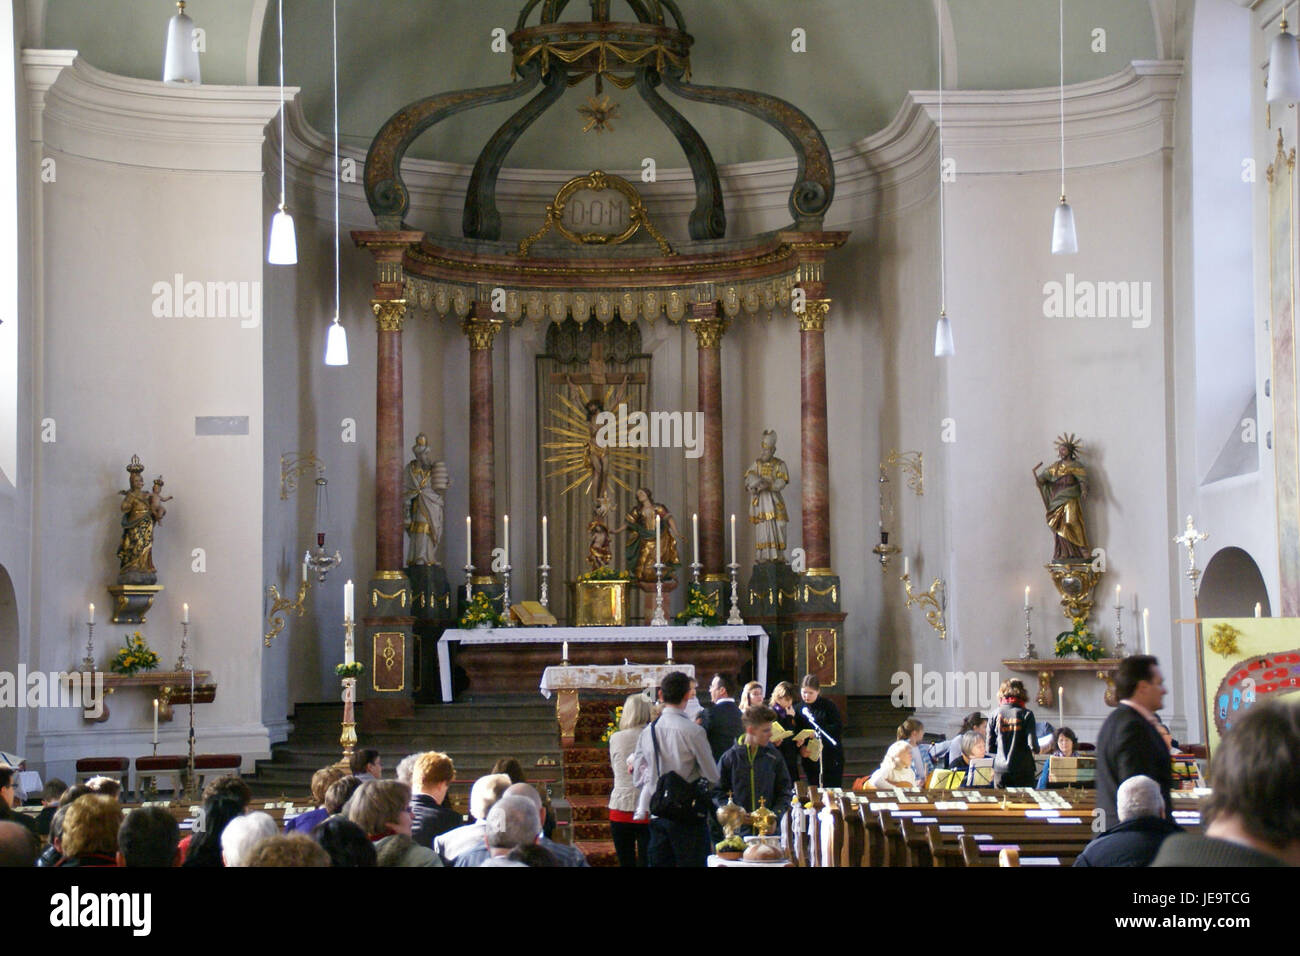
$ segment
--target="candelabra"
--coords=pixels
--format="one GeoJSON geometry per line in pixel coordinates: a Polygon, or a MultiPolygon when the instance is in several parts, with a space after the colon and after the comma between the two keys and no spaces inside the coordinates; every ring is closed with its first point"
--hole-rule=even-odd
{"type": "Polygon", "coordinates": [[[918,603],[925,609],[927,622],[939,633],[941,639],[946,639],[946,623],[944,619],[944,613],[946,609],[946,588],[942,579],[936,578],[926,592],[917,593],[913,591],[909,572],[901,576],[907,598],[905,606],[909,608],[918,603]]]}
{"type": "Polygon", "coordinates": [[[515,627],[515,622],[511,614],[510,587],[511,575],[512,569],[510,565],[506,564],[503,569],[503,579],[502,612],[504,619],[504,625],[508,627],[515,627]]]}
{"type": "Polygon", "coordinates": [[[548,593],[548,582],[550,566],[546,564],[539,565],[540,579],[540,599],[539,603],[545,608],[549,608],[548,593]]]}
{"type": "Polygon", "coordinates": [[[1126,647],[1123,640],[1122,617],[1123,606],[1117,603],[1114,607],[1116,621],[1115,626],[1116,641],[1114,649],[1114,656],[1121,659],[1126,656],[1126,647]]]}
{"type": "Polygon", "coordinates": [[[877,555],[881,566],[882,573],[887,572],[889,560],[891,555],[899,553],[900,549],[896,546],[888,543],[889,532],[881,530],[880,535],[881,540],[879,544],[872,548],[872,552],[877,555]]]}
{"type": "Polygon", "coordinates": [[[1036,654],[1034,645],[1032,642],[1032,634],[1031,613],[1033,609],[1032,605],[1026,604],[1023,609],[1025,618],[1025,644],[1022,652],[1021,659],[1036,659],[1036,654]]]}
{"type": "Polygon", "coordinates": [[[664,613],[663,600],[663,577],[662,573],[665,566],[662,562],[657,561],[654,566],[656,573],[656,587],[655,610],[651,623],[652,626],[666,626],[668,622],[664,613]]]}
{"type": "Polygon", "coordinates": [[[174,668],[175,671],[184,671],[190,668],[188,657],[188,622],[182,621],[183,634],[181,643],[180,654],[174,668]]]}
{"type": "Polygon", "coordinates": [[[702,571],[703,565],[697,558],[690,565],[692,576],[693,585],[698,588],[700,581],[700,572],[702,571]]]}
{"type": "Polygon", "coordinates": [[[87,622],[88,632],[88,637],[86,651],[86,657],[82,660],[83,671],[93,672],[95,669],[95,665],[93,645],[93,630],[95,626],[93,622],[87,622]]]}
{"type": "Polygon", "coordinates": [[[739,565],[733,560],[729,565],[731,580],[731,597],[730,612],[726,622],[729,625],[738,626],[744,624],[739,608],[738,589],[738,571],[739,565]]]}
{"type": "Polygon", "coordinates": [[[464,566],[465,576],[465,601],[467,606],[473,597],[472,588],[472,578],[475,567],[472,563],[468,563],[464,566]]]}

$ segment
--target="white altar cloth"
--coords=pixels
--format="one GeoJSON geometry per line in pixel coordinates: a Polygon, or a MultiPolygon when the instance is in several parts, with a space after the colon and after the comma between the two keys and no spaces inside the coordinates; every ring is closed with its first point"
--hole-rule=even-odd
{"type": "Polygon", "coordinates": [[[769,637],[762,627],[751,625],[710,627],[690,626],[596,627],[532,627],[457,629],[450,629],[444,632],[437,645],[442,696],[445,703],[453,700],[450,658],[450,643],[455,642],[466,645],[483,644],[555,644],[558,648],[566,641],[571,644],[586,643],[665,643],[722,642],[735,643],[756,638],[756,672],[758,682],[766,686],[769,637]]]}

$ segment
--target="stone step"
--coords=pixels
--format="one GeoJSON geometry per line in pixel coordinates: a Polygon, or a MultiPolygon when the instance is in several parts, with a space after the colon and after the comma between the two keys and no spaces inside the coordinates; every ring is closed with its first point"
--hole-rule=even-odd
{"type": "Polygon", "coordinates": [[[573,844],[584,853],[591,867],[617,867],[618,863],[613,844],[609,839],[602,840],[578,840],[573,844]]]}
{"type": "Polygon", "coordinates": [[[604,822],[574,822],[573,827],[573,840],[578,843],[586,841],[603,841],[610,840],[610,830],[607,818],[604,822]]]}

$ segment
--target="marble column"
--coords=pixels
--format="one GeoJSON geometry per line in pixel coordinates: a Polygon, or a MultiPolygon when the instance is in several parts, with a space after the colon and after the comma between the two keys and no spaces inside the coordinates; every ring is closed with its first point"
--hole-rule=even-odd
{"type": "Polygon", "coordinates": [[[375,558],[377,577],[401,576],[403,566],[403,363],[402,326],[407,304],[405,299],[372,299],[372,308],[377,320],[376,452],[375,483],[376,544],[375,558]]]}
{"type": "Polygon", "coordinates": [[[801,360],[801,494],[803,547],[805,551],[807,575],[831,575],[828,438],[827,431],[827,399],[824,331],[830,305],[830,299],[808,299],[804,313],[799,315],[801,360]]]}
{"type": "MultiPolygon", "coordinates": [[[[696,335],[698,370],[698,405],[704,420],[699,478],[700,561],[703,565],[702,581],[729,581],[726,567],[724,497],[722,409],[721,364],[721,345],[726,326],[725,317],[719,317],[717,303],[693,303],[688,323],[696,335]]],[[[687,535],[688,523],[680,515],[679,526],[687,535]]],[[[688,552],[682,550],[683,560],[688,552]]]]}
{"type": "Polygon", "coordinates": [[[485,305],[475,303],[473,309],[462,325],[469,347],[470,458],[469,513],[472,520],[471,554],[477,580],[490,576],[496,521],[494,475],[494,431],[493,340],[503,324],[502,320],[493,318],[478,318],[480,314],[492,315],[485,305]]]}

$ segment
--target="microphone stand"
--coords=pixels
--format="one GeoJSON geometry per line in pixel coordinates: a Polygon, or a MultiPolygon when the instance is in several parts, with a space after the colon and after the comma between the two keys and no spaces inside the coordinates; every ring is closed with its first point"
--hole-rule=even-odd
{"type": "MultiPolygon", "coordinates": [[[[805,704],[801,711],[802,716],[807,720],[818,736],[826,743],[838,747],[838,742],[820,727],[810,710],[805,704]]],[[[818,760],[819,768],[819,790],[824,790],[824,757],[825,743],[818,760]]]]}

